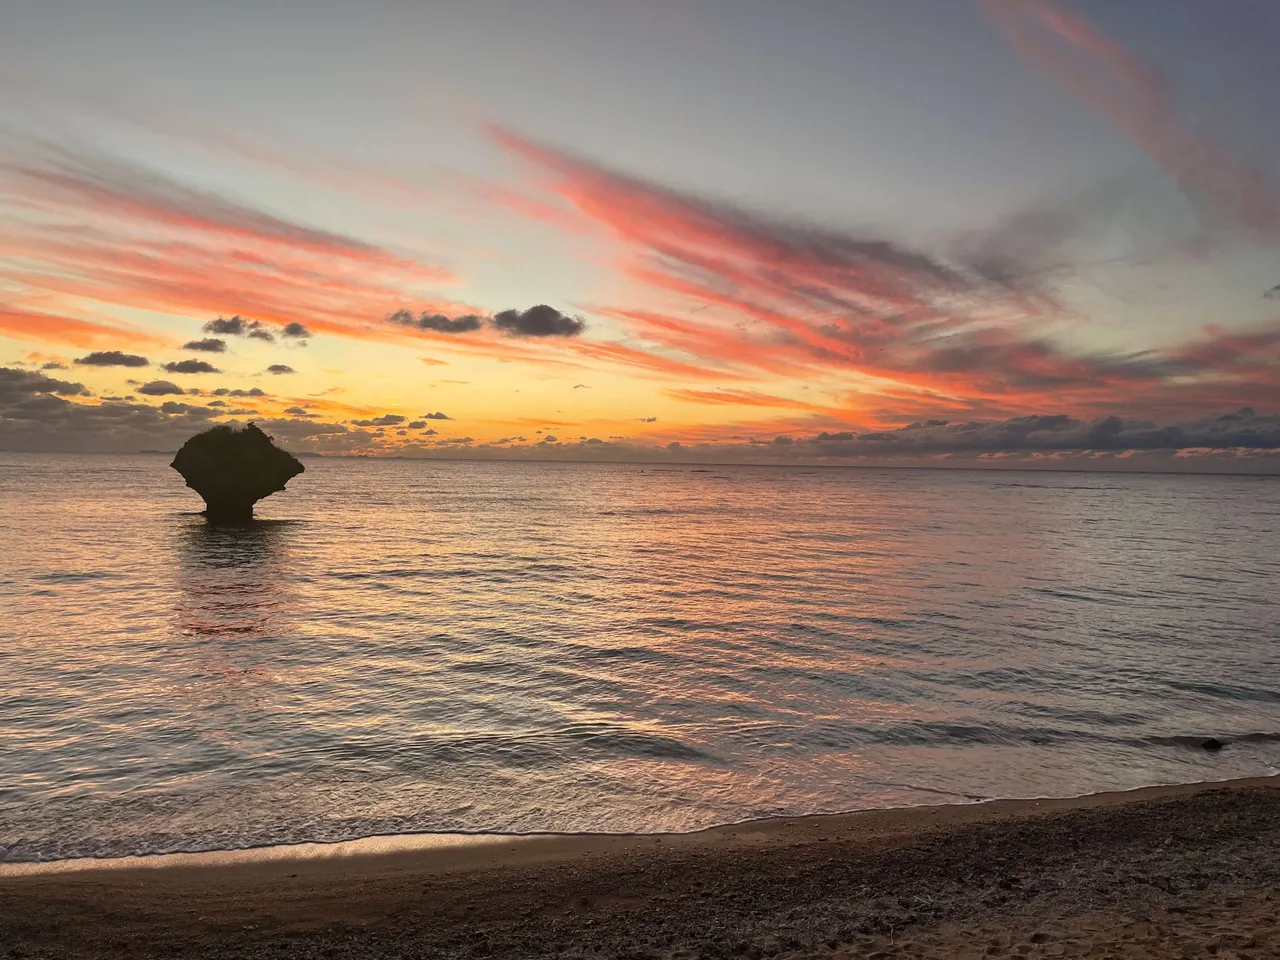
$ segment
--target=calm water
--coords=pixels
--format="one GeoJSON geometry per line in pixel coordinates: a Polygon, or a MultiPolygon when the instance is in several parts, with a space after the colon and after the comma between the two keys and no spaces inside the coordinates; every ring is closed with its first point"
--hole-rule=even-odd
{"type": "Polygon", "coordinates": [[[216,849],[422,831],[676,831],[753,817],[992,797],[1052,795],[1269,773],[1280,765],[1280,482],[1271,479],[1075,474],[609,466],[307,460],[307,473],[259,508],[266,520],[247,530],[211,530],[165,457],[0,456],[0,861],[216,849]],[[1208,735],[1231,741],[1219,754],[1194,745],[1208,735]]]}

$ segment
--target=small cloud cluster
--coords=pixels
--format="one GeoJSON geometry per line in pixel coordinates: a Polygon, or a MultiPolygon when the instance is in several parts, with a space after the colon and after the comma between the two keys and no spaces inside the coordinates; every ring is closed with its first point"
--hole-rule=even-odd
{"type": "MultiPolygon", "coordinates": [[[[309,415],[285,419],[263,419],[257,410],[231,408],[222,400],[212,400],[203,406],[189,401],[140,402],[132,396],[124,398],[106,397],[99,402],[83,403],[68,398],[92,396],[83,384],[52,378],[39,372],[0,366],[0,450],[129,452],[141,449],[176,449],[184,440],[219,417],[250,416],[276,437],[300,448],[321,449],[336,453],[376,451],[377,437],[372,433],[321,420],[309,415]]],[[[137,391],[147,396],[162,396],[174,390],[155,389],[156,381],[137,391]]],[[[222,390],[223,395],[263,392],[222,390]]]]}
{"type": "Polygon", "coordinates": [[[207,361],[196,359],[187,359],[182,361],[170,362],[163,365],[163,369],[168,373],[189,374],[216,373],[222,372],[207,361]]]}
{"type": "Polygon", "coordinates": [[[220,353],[226,352],[227,348],[226,341],[215,338],[205,338],[203,339],[190,341],[184,344],[184,349],[194,351],[220,353]]]}
{"type": "Polygon", "coordinates": [[[236,397],[265,397],[266,393],[260,388],[255,387],[247,390],[243,389],[217,388],[211,393],[217,397],[223,397],[227,396],[236,397]]]}
{"type": "Polygon", "coordinates": [[[388,321],[404,326],[412,327],[421,330],[452,334],[466,333],[478,330],[485,324],[482,317],[472,314],[451,318],[442,314],[425,311],[416,316],[406,309],[401,309],[391,315],[388,321]]]}
{"type": "Polygon", "coordinates": [[[387,414],[375,418],[351,421],[352,424],[362,427],[377,427],[396,426],[407,421],[407,417],[401,415],[391,414],[387,414]]]}
{"type": "Polygon", "coordinates": [[[252,338],[275,343],[275,335],[268,326],[257,320],[250,321],[238,315],[229,318],[219,317],[203,325],[203,331],[207,333],[252,338]]]}
{"type": "Polygon", "coordinates": [[[106,367],[110,366],[131,367],[143,367],[149,365],[149,360],[144,356],[128,354],[116,350],[93,352],[83,357],[75,359],[74,363],[78,365],[106,367]]]}
{"type": "MultiPolygon", "coordinates": [[[[488,321],[488,325],[510,336],[525,337],[573,337],[585,332],[587,324],[581,317],[569,316],[546,304],[540,304],[523,311],[510,309],[498,312],[488,321]]],[[[452,317],[425,311],[417,315],[406,309],[400,309],[388,317],[389,322],[419,330],[450,334],[461,334],[475,332],[487,325],[485,319],[476,313],[452,317]]]]}
{"type": "Polygon", "coordinates": [[[142,384],[138,389],[138,393],[149,396],[183,395],[185,393],[184,389],[169,381],[161,380],[155,380],[142,384]]]}
{"type": "Polygon", "coordinates": [[[438,411],[433,413],[425,413],[421,415],[421,419],[426,420],[451,420],[451,417],[441,412],[438,411]]]}
{"type": "MultiPolygon", "coordinates": [[[[236,315],[230,318],[220,317],[205,324],[202,329],[206,333],[228,336],[246,337],[272,343],[277,342],[277,332],[263,322],[256,320],[250,320],[236,315]]],[[[278,331],[280,337],[303,344],[313,334],[300,322],[290,322],[278,331]]],[[[220,347],[211,348],[219,352],[226,347],[220,347]]],[[[217,341],[202,341],[207,343],[217,341]]]]}
{"type": "Polygon", "coordinates": [[[288,374],[292,374],[296,371],[291,367],[284,364],[272,364],[267,368],[267,372],[277,375],[288,374]]]}

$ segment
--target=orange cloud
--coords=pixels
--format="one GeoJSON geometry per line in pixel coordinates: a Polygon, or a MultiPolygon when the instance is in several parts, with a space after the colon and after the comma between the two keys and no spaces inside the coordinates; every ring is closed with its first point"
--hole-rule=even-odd
{"type": "Polygon", "coordinates": [[[798,409],[827,414],[842,412],[830,407],[800,400],[753,391],[741,390],[724,390],[710,391],[691,389],[668,389],[663,392],[672,398],[700,404],[765,407],[798,409]]]}
{"type": "MultiPolygon", "coordinates": [[[[421,345],[425,335],[386,322],[385,317],[404,304],[439,312],[475,312],[476,307],[438,296],[424,285],[453,282],[447,270],[359,239],[286,220],[117,161],[48,149],[35,160],[0,162],[0,189],[11,186],[15,211],[37,211],[38,216],[12,216],[0,231],[0,280],[35,297],[85,301],[205,319],[236,313],[275,324],[300,323],[313,332],[384,342],[421,345]]],[[[46,323],[49,335],[88,343],[92,330],[69,320],[57,327],[46,323]]],[[[33,301],[9,305],[16,310],[37,311],[33,301]]]]}
{"type": "Polygon", "coordinates": [[[118,346],[160,346],[168,344],[167,338],[135,328],[79,319],[60,315],[8,307],[0,305],[0,334],[21,340],[54,343],[63,343],[79,347],[118,346]]]}
{"type": "Polygon", "coordinates": [[[314,398],[283,397],[275,401],[281,406],[300,406],[314,413],[337,415],[341,416],[354,415],[366,416],[384,412],[378,409],[358,404],[353,404],[325,398],[314,398]]]}
{"type": "Polygon", "coordinates": [[[546,177],[546,187],[612,234],[618,246],[617,270],[665,299],[683,303],[686,317],[670,311],[613,306],[596,310],[621,322],[633,338],[629,344],[579,343],[573,349],[590,357],[702,382],[788,378],[842,383],[866,414],[890,419],[948,410],[1000,417],[1063,408],[1074,411],[1157,408],[1183,402],[1185,414],[1202,401],[1239,404],[1272,395],[1280,370],[1270,355],[1246,364],[1225,335],[1214,335],[1208,343],[1135,353],[1084,353],[1065,348],[1040,332],[1046,321],[1064,317],[1051,293],[1038,287],[1033,273],[1021,277],[1015,266],[991,273],[965,269],[883,239],[858,237],[797,223],[780,222],[632,178],[504,131],[494,132],[496,141],[536,165],[546,177]]]}

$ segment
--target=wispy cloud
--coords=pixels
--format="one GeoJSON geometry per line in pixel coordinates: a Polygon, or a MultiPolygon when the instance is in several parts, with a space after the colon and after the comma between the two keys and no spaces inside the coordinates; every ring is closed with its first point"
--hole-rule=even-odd
{"type": "Polygon", "coordinates": [[[0,230],[0,283],[25,293],[0,309],[0,332],[29,339],[94,347],[165,342],[163,337],[83,315],[122,308],[190,317],[244,318],[245,331],[209,329],[210,333],[302,342],[317,332],[394,342],[405,337],[376,322],[392,303],[411,297],[440,311],[458,306],[429,289],[455,282],[450,271],[419,258],[348,235],[296,222],[106,155],[40,143],[7,141],[0,156],[0,186],[6,223],[0,230]]]}
{"type": "Polygon", "coordinates": [[[1021,414],[1064,409],[1077,413],[1120,407],[1170,414],[1237,406],[1274,397],[1280,384],[1280,357],[1274,339],[1279,323],[1244,332],[1208,329],[1189,343],[1145,351],[1089,352],[1068,348],[1051,334],[1070,317],[1035,276],[1007,263],[1001,271],[976,269],[881,238],[867,238],[769,218],[617,173],[585,159],[498,130],[496,140],[542,172],[546,188],[613,237],[620,252],[617,269],[683,309],[597,308],[622,324],[632,338],[626,343],[588,342],[575,347],[584,356],[651,369],[673,378],[684,375],[701,384],[729,379],[768,381],[779,376],[826,382],[844,390],[867,423],[894,423],[913,413],[1021,414]],[[1232,345],[1243,336],[1252,354],[1247,364],[1232,345]]]}
{"type": "Polygon", "coordinates": [[[669,389],[664,392],[672,398],[703,405],[757,407],[802,410],[837,416],[843,415],[852,420],[851,411],[792,398],[768,394],[756,391],[724,389],[719,390],[677,389],[669,389]]]}
{"type": "Polygon", "coordinates": [[[1103,34],[1089,21],[1052,0],[983,0],[983,5],[1017,51],[1029,61],[1050,74],[1147,153],[1199,208],[1207,227],[1223,224],[1245,228],[1272,242],[1280,235],[1280,204],[1274,184],[1224,148],[1192,133],[1183,119],[1170,82],[1119,43],[1103,34]]]}
{"type": "Polygon", "coordinates": [[[0,334],[22,340],[64,344],[84,348],[117,345],[140,347],[164,345],[168,339],[157,333],[123,325],[84,319],[32,309],[26,309],[0,304],[0,334]]]}

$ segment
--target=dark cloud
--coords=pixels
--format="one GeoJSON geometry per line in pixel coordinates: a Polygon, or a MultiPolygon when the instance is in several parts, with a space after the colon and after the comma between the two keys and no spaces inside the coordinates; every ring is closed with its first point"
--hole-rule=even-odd
{"type": "Polygon", "coordinates": [[[207,352],[221,353],[226,351],[227,345],[225,341],[217,338],[204,338],[204,339],[189,341],[184,345],[184,349],[196,351],[207,352]]]}
{"type": "Polygon", "coordinates": [[[296,371],[291,367],[284,364],[272,364],[267,368],[267,372],[274,374],[292,374],[296,371]]]}
{"type": "Polygon", "coordinates": [[[66,365],[57,361],[50,361],[45,363],[41,367],[42,370],[64,370],[68,369],[66,365]]]}
{"type": "MultiPolygon", "coordinates": [[[[538,305],[524,311],[511,309],[496,313],[489,322],[493,327],[511,335],[533,337],[568,337],[580,335],[586,328],[586,320],[566,315],[548,305],[538,305]]],[[[406,309],[401,309],[389,316],[390,322],[420,330],[451,334],[470,333],[481,329],[485,324],[485,318],[474,314],[452,317],[425,311],[417,315],[406,309]]]]}
{"type": "Polygon", "coordinates": [[[287,338],[296,339],[304,339],[313,336],[312,332],[299,322],[290,322],[282,328],[281,335],[287,338]]]}
{"type": "Polygon", "coordinates": [[[351,421],[354,425],[362,427],[378,427],[395,426],[404,423],[408,418],[401,415],[387,414],[375,418],[363,420],[355,420],[351,421]]]}
{"type": "Polygon", "coordinates": [[[471,314],[451,318],[441,314],[433,314],[425,311],[416,316],[408,310],[402,309],[397,311],[388,318],[393,323],[422,330],[452,334],[466,333],[478,330],[484,325],[483,317],[471,314]]]}
{"type": "Polygon", "coordinates": [[[204,332],[227,335],[242,336],[246,334],[250,323],[237,315],[231,318],[220,317],[204,324],[203,328],[204,332]]]}
{"type": "Polygon", "coordinates": [[[429,436],[433,436],[438,435],[438,431],[434,429],[429,429],[424,432],[424,435],[429,436]]]}
{"type": "Polygon", "coordinates": [[[585,384],[576,384],[573,388],[574,390],[581,389],[590,389],[592,388],[585,384]]]}
{"type": "Polygon", "coordinates": [[[1110,416],[1086,421],[1065,415],[1042,415],[1011,418],[1003,421],[970,421],[954,423],[943,420],[930,420],[887,431],[824,433],[800,442],[824,456],[910,455],[921,454],[1048,453],[1098,451],[1213,449],[1251,448],[1269,450],[1280,449],[1280,415],[1260,416],[1251,407],[1180,424],[1161,426],[1151,421],[1110,416]]]}
{"type": "Polygon", "coordinates": [[[207,333],[254,338],[269,342],[275,342],[275,335],[267,326],[260,321],[255,320],[251,321],[237,315],[230,318],[220,317],[205,324],[202,329],[207,333]]]}
{"type": "Polygon", "coordinates": [[[1277,285],[1264,293],[1264,297],[1268,299],[1280,299],[1280,285],[1277,285]]]}
{"type": "Polygon", "coordinates": [[[439,411],[432,413],[427,413],[420,415],[420,419],[427,420],[452,420],[453,418],[439,411]]]}
{"type": "Polygon", "coordinates": [[[305,409],[299,406],[291,406],[284,410],[285,413],[298,416],[313,416],[313,414],[308,413],[305,409]]]}
{"type": "Polygon", "coordinates": [[[260,388],[255,387],[247,390],[241,389],[218,388],[212,391],[213,395],[221,397],[225,396],[238,397],[265,397],[266,393],[260,388]]]}
{"type": "MultiPolygon", "coordinates": [[[[265,420],[255,411],[245,409],[227,410],[220,399],[203,406],[175,399],[156,404],[137,401],[134,397],[106,398],[100,403],[76,403],[63,398],[90,395],[82,384],[54,379],[36,372],[0,367],[0,450],[129,452],[144,449],[177,449],[186,438],[207,427],[213,419],[239,415],[253,418],[266,431],[301,448],[337,453],[368,451],[373,440],[372,433],[312,418],[265,420]]],[[[182,392],[170,383],[167,390],[140,390],[151,396],[182,392]]]]}
{"type": "Polygon", "coordinates": [[[495,314],[492,321],[493,326],[511,335],[534,337],[571,337],[580,335],[586,328],[586,321],[579,317],[571,317],[548,305],[538,304],[524,311],[506,310],[495,314]]]}
{"type": "Polygon", "coordinates": [[[425,420],[416,420],[411,422],[407,425],[409,429],[418,430],[422,429],[428,425],[425,420]]]}
{"type": "Polygon", "coordinates": [[[163,368],[166,372],[184,374],[219,373],[218,369],[206,361],[197,359],[188,359],[164,364],[163,368]]]}
{"type": "Polygon", "coordinates": [[[155,380],[144,384],[138,388],[138,392],[144,395],[149,396],[182,395],[185,391],[182,388],[171,382],[162,380],[155,380]]]}
{"type": "Polygon", "coordinates": [[[127,354],[120,351],[97,351],[77,359],[73,362],[78,365],[97,366],[143,367],[149,365],[149,360],[143,356],[127,354]]]}
{"type": "Polygon", "coordinates": [[[88,396],[89,392],[83,384],[54,379],[39,373],[0,366],[0,408],[6,407],[38,394],[65,396],[88,396]]]}
{"type": "Polygon", "coordinates": [[[81,385],[52,380],[33,373],[0,368],[0,450],[93,450],[114,451],[175,446],[185,437],[204,427],[213,412],[179,403],[169,406],[169,410],[116,398],[105,399],[101,404],[80,404],[62,398],[86,393],[81,385]]]}
{"type": "Polygon", "coordinates": [[[162,413],[169,415],[183,414],[197,416],[203,420],[216,415],[221,415],[221,411],[211,411],[205,407],[173,401],[166,401],[158,407],[162,413]]]}

